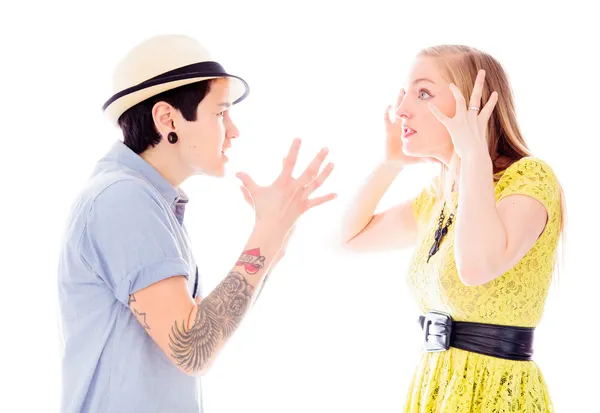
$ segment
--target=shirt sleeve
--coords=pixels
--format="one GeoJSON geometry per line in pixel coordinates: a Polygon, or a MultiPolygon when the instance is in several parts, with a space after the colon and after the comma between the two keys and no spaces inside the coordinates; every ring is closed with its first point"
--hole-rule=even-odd
{"type": "Polygon", "coordinates": [[[101,192],[94,201],[89,212],[86,225],[80,240],[80,256],[85,265],[97,274],[109,287],[120,302],[128,306],[129,295],[154,283],[173,276],[181,275],[189,278],[189,266],[183,258],[181,250],[177,241],[176,220],[170,218],[171,211],[162,205],[158,194],[145,182],[131,179],[114,183],[101,192]]]}
{"type": "Polygon", "coordinates": [[[524,195],[534,198],[544,205],[551,220],[560,211],[560,188],[556,177],[549,165],[540,159],[527,157],[520,160],[511,165],[506,171],[497,185],[497,194],[498,202],[508,196],[517,194],[524,195]]]}

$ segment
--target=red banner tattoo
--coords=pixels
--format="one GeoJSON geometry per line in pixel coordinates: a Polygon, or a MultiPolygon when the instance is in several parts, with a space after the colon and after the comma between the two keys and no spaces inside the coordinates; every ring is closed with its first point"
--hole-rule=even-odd
{"type": "Polygon", "coordinates": [[[265,257],[260,255],[260,250],[261,249],[257,248],[246,251],[241,255],[236,264],[238,266],[244,266],[247,273],[254,274],[264,267],[265,257]]]}

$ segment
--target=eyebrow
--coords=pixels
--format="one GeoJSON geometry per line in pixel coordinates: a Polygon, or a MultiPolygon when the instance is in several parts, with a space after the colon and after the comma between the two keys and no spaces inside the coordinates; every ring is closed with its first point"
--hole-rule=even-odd
{"type": "Polygon", "coordinates": [[[225,103],[219,103],[218,106],[220,106],[224,108],[225,109],[227,109],[231,107],[231,104],[227,102],[223,102],[225,103]]]}
{"type": "Polygon", "coordinates": [[[420,82],[424,81],[428,82],[433,83],[435,84],[436,83],[431,80],[426,78],[420,78],[416,79],[413,83],[413,85],[415,85],[420,82]]]}

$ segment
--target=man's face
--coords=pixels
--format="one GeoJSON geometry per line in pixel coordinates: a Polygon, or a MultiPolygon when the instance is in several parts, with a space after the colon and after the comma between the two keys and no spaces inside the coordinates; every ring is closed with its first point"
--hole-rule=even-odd
{"type": "Polygon", "coordinates": [[[177,131],[180,141],[179,145],[181,161],[191,170],[191,174],[202,174],[219,177],[225,176],[225,165],[228,160],[224,152],[230,147],[233,139],[239,136],[239,132],[230,117],[229,110],[232,104],[229,100],[229,81],[226,77],[212,80],[209,91],[197,108],[197,116],[196,121],[187,121],[178,113],[177,131]]]}

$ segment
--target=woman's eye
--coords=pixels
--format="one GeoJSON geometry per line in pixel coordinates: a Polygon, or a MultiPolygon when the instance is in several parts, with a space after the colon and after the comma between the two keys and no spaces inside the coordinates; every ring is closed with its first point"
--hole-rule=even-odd
{"type": "Polygon", "coordinates": [[[425,89],[421,89],[419,92],[419,98],[422,99],[426,99],[430,97],[432,97],[430,93],[426,90],[425,89]]]}
{"type": "Polygon", "coordinates": [[[225,112],[226,111],[221,111],[223,112],[220,112],[216,115],[220,116],[224,116],[225,112]]]}

